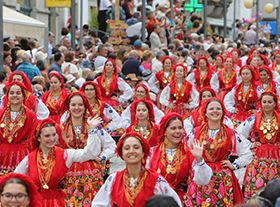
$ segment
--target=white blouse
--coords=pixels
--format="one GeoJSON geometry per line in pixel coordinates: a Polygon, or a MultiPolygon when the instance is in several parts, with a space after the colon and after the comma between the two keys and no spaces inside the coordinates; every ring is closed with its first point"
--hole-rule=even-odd
{"type": "MultiPolygon", "coordinates": [[[[184,121],[184,128],[187,134],[188,134],[196,127],[198,126],[194,126],[194,121],[192,115],[190,116],[186,119],[184,121]]],[[[226,125],[232,129],[234,129],[234,127],[233,123],[229,117],[225,116],[223,122],[226,125]]]]}
{"type": "MultiPolygon", "coordinates": [[[[190,98],[191,102],[186,104],[188,109],[192,109],[196,108],[199,104],[199,94],[198,92],[192,84],[191,94],[190,92],[190,98]]],[[[170,93],[170,84],[168,84],[163,90],[161,94],[160,95],[160,103],[165,106],[167,107],[168,106],[170,102],[169,103],[170,93]]]]}
{"type": "MultiPolygon", "coordinates": [[[[117,127],[125,129],[129,127],[131,123],[131,112],[130,107],[131,109],[131,104],[122,112],[121,117],[121,121],[119,121],[119,126],[117,127]]],[[[158,124],[159,124],[161,120],[164,115],[164,113],[154,104],[153,103],[153,108],[155,119],[155,123],[158,124]]]]}
{"type": "MultiPolygon", "coordinates": [[[[105,102],[105,106],[103,112],[105,118],[110,120],[105,129],[109,133],[117,129],[119,124],[120,119],[120,115],[113,109],[113,107],[106,103],[105,102]]],[[[62,116],[61,115],[60,122],[61,124],[65,122],[68,118],[69,116],[69,112],[66,111],[62,116]]]]}
{"type": "MultiPolygon", "coordinates": [[[[84,162],[90,160],[96,160],[98,157],[109,156],[113,153],[114,153],[113,145],[110,146],[110,150],[108,149],[106,150],[102,149],[102,143],[107,143],[107,136],[104,136],[105,130],[100,130],[94,129],[89,132],[89,137],[87,141],[87,144],[84,149],[66,149],[64,153],[64,157],[66,166],[70,168],[73,162],[84,162]]],[[[27,174],[28,166],[29,165],[28,160],[28,156],[30,155],[27,155],[19,164],[16,168],[15,171],[16,173],[27,174]]]]}
{"type": "MultiPolygon", "coordinates": [[[[106,181],[102,186],[94,198],[91,205],[93,207],[111,207],[111,196],[112,186],[114,182],[116,175],[116,173],[113,173],[108,177],[106,181]]],[[[163,177],[159,176],[156,182],[154,190],[154,195],[165,195],[173,197],[174,199],[180,207],[182,207],[182,204],[176,192],[172,189],[168,183],[163,177]]]]}
{"type": "MultiPolygon", "coordinates": [[[[242,168],[244,168],[251,162],[252,158],[252,153],[250,149],[251,145],[250,141],[246,139],[235,131],[234,135],[236,140],[236,152],[238,156],[238,157],[232,164],[235,170],[242,168]]],[[[209,130],[208,134],[210,139],[211,138],[214,139],[218,133],[219,131],[219,129],[215,130],[209,130]]],[[[194,130],[192,130],[191,133],[188,134],[188,145],[191,146],[194,138],[194,130]]]]}
{"type": "MultiPolygon", "coordinates": [[[[193,164],[192,165],[192,169],[194,173],[193,181],[197,184],[200,185],[205,185],[209,183],[213,173],[211,168],[206,164],[204,160],[203,160],[199,163],[198,163],[194,160],[193,164]]],[[[155,147],[152,147],[150,151],[151,151],[151,155],[147,158],[146,163],[146,168],[149,169],[150,167],[150,161],[153,156],[155,147]]],[[[172,149],[166,149],[166,154],[168,154],[172,156],[172,160],[173,159],[176,152],[176,150],[172,149]]]]}

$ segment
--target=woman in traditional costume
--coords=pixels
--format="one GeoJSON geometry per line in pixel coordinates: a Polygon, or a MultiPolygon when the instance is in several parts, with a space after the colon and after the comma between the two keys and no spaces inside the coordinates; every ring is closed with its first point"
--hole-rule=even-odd
{"type": "Polygon", "coordinates": [[[257,87],[255,77],[255,73],[253,67],[248,65],[244,65],[240,70],[240,75],[242,79],[242,82],[236,86],[225,96],[224,101],[225,106],[227,111],[231,113],[231,117],[236,128],[240,123],[244,121],[250,116],[256,112],[256,109],[258,100],[257,87]]]}
{"type": "Polygon", "coordinates": [[[165,56],[162,60],[162,66],[163,64],[162,70],[161,70],[157,72],[150,78],[148,82],[151,88],[151,92],[152,91],[157,94],[161,94],[159,93],[171,82],[172,72],[172,68],[174,64],[174,62],[173,58],[169,56],[165,56]]]}
{"type": "Polygon", "coordinates": [[[118,77],[118,74],[117,67],[113,59],[108,59],[105,63],[101,76],[97,77],[96,81],[100,89],[103,100],[114,108],[119,113],[121,113],[123,109],[120,105],[121,104],[125,104],[133,95],[133,91],[129,85],[120,77],[118,77]]]}
{"type": "Polygon", "coordinates": [[[213,72],[217,72],[223,68],[224,66],[224,57],[221,55],[219,54],[215,56],[215,62],[211,69],[213,72]]]}
{"type": "Polygon", "coordinates": [[[223,99],[226,94],[237,84],[237,73],[233,66],[233,60],[231,56],[229,56],[225,58],[225,61],[224,68],[223,68],[214,74],[210,81],[210,85],[212,89],[214,89],[217,94],[217,97],[223,99]]]}
{"type": "Polygon", "coordinates": [[[233,63],[235,67],[241,68],[242,66],[242,62],[240,58],[240,51],[238,49],[234,48],[231,52],[231,54],[233,58],[233,63]]]}
{"type": "Polygon", "coordinates": [[[159,131],[158,125],[155,124],[155,118],[153,110],[152,102],[151,102],[147,100],[137,100],[132,103],[131,108],[132,124],[126,129],[126,133],[133,132],[138,133],[149,142],[150,146],[154,146],[158,144],[158,129],[159,131]]]}
{"type": "Polygon", "coordinates": [[[148,141],[138,134],[133,132],[131,133],[127,133],[121,137],[117,145],[116,152],[126,163],[126,167],[124,170],[111,174],[99,191],[92,202],[92,207],[109,207],[113,206],[128,207],[143,207],[149,198],[155,195],[167,195],[173,197],[180,207],[182,206],[181,202],[177,194],[170,186],[166,180],[157,173],[149,170],[145,168],[145,161],[150,153],[150,147],[148,141]]]}
{"type": "Polygon", "coordinates": [[[61,132],[59,127],[52,119],[46,119],[38,122],[37,126],[34,129],[32,139],[32,144],[33,151],[23,159],[17,167],[15,172],[28,175],[38,187],[43,200],[41,205],[44,207],[65,207],[65,194],[62,189],[61,182],[65,177],[68,170],[74,162],[84,162],[90,160],[94,160],[100,158],[101,148],[101,141],[104,131],[101,129],[97,129],[97,127],[101,122],[101,118],[88,119],[89,128],[87,144],[84,149],[63,149],[56,146],[59,136],[61,136],[61,132]]]}
{"type": "Polygon", "coordinates": [[[249,199],[258,193],[270,180],[274,179],[279,178],[280,174],[280,165],[279,161],[280,157],[280,115],[278,111],[277,96],[276,94],[270,91],[267,91],[262,94],[260,99],[261,107],[260,111],[249,118],[236,129],[238,133],[248,139],[252,142],[251,148],[254,152],[254,156],[252,162],[248,165],[247,165],[244,183],[245,188],[244,195],[246,199],[249,199]]]}
{"type": "MultiPolygon", "coordinates": [[[[134,101],[139,100],[146,100],[152,102],[151,97],[150,99],[149,91],[148,87],[144,84],[137,84],[137,85],[134,90],[134,101]]],[[[131,116],[132,118],[131,111],[131,103],[122,113],[121,118],[121,122],[119,126],[122,128],[126,129],[131,123],[132,125],[131,116]]],[[[157,123],[158,125],[160,121],[164,114],[156,105],[152,103],[152,108],[154,115],[156,125],[157,123]]]]}
{"type": "Polygon", "coordinates": [[[206,164],[202,158],[203,145],[197,145],[196,140],[193,146],[195,146],[194,149],[189,149],[188,145],[183,143],[187,138],[184,130],[182,117],[176,113],[170,113],[164,116],[160,124],[159,137],[160,141],[159,145],[156,146],[151,149],[151,155],[148,164],[152,170],[154,170],[166,179],[172,187],[177,193],[182,200],[187,191],[187,183],[190,177],[194,174],[193,178],[195,183],[199,185],[203,185],[208,184],[212,175],[212,171],[210,167],[206,164]]]}
{"type": "MultiPolygon", "coordinates": [[[[18,81],[23,83],[24,84],[26,89],[25,93],[26,95],[25,96],[24,105],[26,106],[37,115],[37,118],[41,120],[42,119],[48,118],[48,117],[50,113],[46,105],[39,99],[34,95],[33,96],[32,86],[27,76],[21,71],[15,70],[17,71],[12,72],[9,77],[8,82],[9,83],[14,81],[18,81]]],[[[3,104],[1,105],[5,105],[7,102],[7,97],[6,99],[4,95],[2,102],[3,100],[3,104]]]]}
{"type": "Polygon", "coordinates": [[[36,115],[23,104],[25,97],[26,87],[20,82],[10,82],[5,88],[6,91],[7,103],[3,105],[2,109],[0,111],[0,176],[14,171],[16,167],[23,158],[28,154],[30,149],[28,141],[32,130],[33,125],[36,120],[36,115]]]}
{"type": "Polygon", "coordinates": [[[60,74],[56,72],[52,72],[51,74],[50,72],[50,87],[49,91],[45,92],[42,96],[42,100],[46,105],[48,108],[50,112],[50,118],[57,122],[58,123],[60,122],[60,118],[62,106],[67,96],[67,93],[65,87],[63,78],[60,74]]]}
{"type": "MultiPolygon", "coordinates": [[[[96,159],[83,162],[76,162],[72,164],[66,175],[64,187],[66,195],[66,206],[82,207],[91,206],[89,205],[103,183],[104,171],[104,163],[114,155],[115,146],[115,142],[107,132],[103,132],[101,143],[101,147],[102,151],[96,159]]],[[[97,115],[93,113],[85,95],[81,92],[72,92],[67,98],[65,102],[64,109],[66,113],[64,117],[61,121],[62,137],[63,143],[67,149],[82,149],[86,146],[89,135],[88,132],[90,127],[86,120],[90,117],[97,115]]]]}
{"type": "Polygon", "coordinates": [[[94,116],[97,115],[103,119],[103,127],[107,132],[111,132],[116,130],[118,128],[120,120],[120,116],[114,109],[114,108],[107,103],[105,103],[102,97],[101,92],[98,86],[95,82],[91,81],[86,81],[79,90],[84,93],[91,107],[91,112],[89,112],[94,114],[94,116]]]}
{"type": "Polygon", "coordinates": [[[22,174],[14,173],[10,173],[0,178],[0,191],[1,197],[0,202],[0,206],[5,207],[15,206],[24,207],[41,207],[41,204],[42,200],[40,195],[38,192],[37,187],[31,179],[27,176],[22,174]]]}
{"type": "MultiPolygon", "coordinates": [[[[203,124],[204,119],[203,110],[203,102],[204,104],[206,100],[213,97],[216,97],[216,93],[215,92],[212,88],[209,87],[205,87],[201,89],[199,97],[200,104],[199,105],[195,110],[191,112],[191,114],[188,118],[184,120],[184,127],[187,134],[189,134],[194,128],[199,126],[202,124],[203,124]]],[[[231,128],[234,128],[233,124],[231,120],[228,116],[225,116],[224,120],[224,124],[225,124],[231,128]]]]}
{"type": "Polygon", "coordinates": [[[167,113],[170,112],[174,112],[178,113],[182,115],[184,119],[188,117],[191,111],[197,107],[199,103],[198,102],[199,94],[195,87],[189,82],[186,79],[187,72],[187,68],[182,64],[176,64],[173,68],[173,73],[171,81],[163,90],[160,96],[160,103],[168,108],[164,111],[167,113]]]}
{"type": "Polygon", "coordinates": [[[194,85],[195,85],[197,90],[200,91],[201,88],[210,86],[210,81],[212,77],[213,73],[209,62],[207,58],[203,56],[197,59],[197,64],[196,68],[193,72],[188,75],[187,80],[193,84],[194,85]]]}
{"type": "Polygon", "coordinates": [[[234,169],[244,168],[252,159],[252,154],[250,150],[250,142],[237,134],[234,130],[223,124],[223,121],[226,111],[221,100],[214,98],[212,98],[207,100],[204,106],[204,123],[198,127],[188,136],[189,138],[188,142],[190,146],[194,139],[198,141],[205,146],[204,147],[203,157],[206,163],[211,167],[213,174],[208,185],[203,186],[199,185],[192,181],[188,185],[188,191],[184,200],[185,206],[232,206],[242,202],[243,198],[239,183],[234,173],[234,169]],[[230,156],[237,156],[239,157],[232,162],[229,160],[230,156]]]}

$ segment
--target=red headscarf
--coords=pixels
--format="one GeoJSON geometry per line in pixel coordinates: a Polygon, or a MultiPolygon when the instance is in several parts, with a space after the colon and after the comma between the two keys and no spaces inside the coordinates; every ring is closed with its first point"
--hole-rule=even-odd
{"type": "Polygon", "coordinates": [[[96,97],[97,100],[101,100],[101,101],[103,100],[99,86],[97,85],[98,84],[92,81],[85,81],[87,82],[83,83],[82,87],[80,89],[81,92],[85,93],[85,88],[87,85],[91,85],[93,86],[95,91],[96,97]]]}
{"type": "Polygon", "coordinates": [[[220,54],[219,54],[215,56],[215,59],[217,59],[217,57],[221,58],[222,62],[222,64],[223,64],[225,60],[224,61],[224,57],[220,54]]]}
{"type": "Polygon", "coordinates": [[[208,91],[212,94],[212,97],[216,97],[216,92],[210,87],[204,87],[200,90],[199,99],[200,103],[202,99],[202,96],[203,92],[208,91]]]}
{"type": "MultiPolygon", "coordinates": [[[[143,87],[146,93],[146,100],[151,101],[151,100],[148,87],[144,84],[142,82],[141,84],[137,84],[137,85],[134,90],[135,92],[136,94],[136,92],[139,87],[143,87]]],[[[137,99],[135,94],[134,96],[134,100],[136,100],[137,99]]]]}
{"type": "MultiPolygon", "coordinates": [[[[179,119],[182,123],[183,126],[183,119],[181,115],[177,113],[173,112],[170,113],[166,114],[161,120],[159,126],[159,139],[162,143],[164,141],[165,137],[165,131],[168,126],[166,125],[169,125],[171,120],[179,119]]],[[[185,136],[185,131],[184,134],[185,136]]]]}
{"type": "Polygon", "coordinates": [[[149,115],[149,120],[153,122],[155,122],[155,118],[154,114],[153,105],[151,101],[147,100],[135,100],[131,105],[130,110],[131,108],[131,118],[132,124],[133,124],[137,123],[136,110],[137,107],[139,103],[143,103],[147,106],[149,115]]]}
{"type": "Polygon", "coordinates": [[[269,76],[270,80],[273,80],[273,74],[271,68],[265,65],[259,67],[259,72],[263,70],[267,72],[269,76]]]}
{"type": "Polygon", "coordinates": [[[254,84],[255,84],[256,80],[256,76],[255,71],[253,66],[247,65],[245,65],[241,67],[239,71],[239,74],[241,77],[241,73],[243,69],[249,69],[251,71],[252,77],[251,83],[254,84]]]}
{"type": "Polygon", "coordinates": [[[256,48],[251,48],[248,53],[248,56],[252,56],[254,52],[255,50],[256,52],[256,48]]]}
{"type": "Polygon", "coordinates": [[[107,96],[111,97],[112,93],[117,89],[118,89],[118,83],[117,85],[118,78],[117,67],[114,59],[109,58],[105,63],[103,69],[101,76],[97,78],[97,81],[99,85],[101,93],[104,96],[102,97],[107,96]],[[112,80],[109,87],[109,94],[106,94],[106,90],[103,86],[106,80],[106,65],[109,61],[110,62],[113,64],[114,70],[112,80]]]}
{"type": "MultiPolygon", "coordinates": [[[[180,66],[183,67],[184,73],[184,77],[186,77],[187,75],[188,70],[187,67],[182,64],[177,64],[173,66],[172,69],[172,75],[170,84],[170,88],[173,88],[171,87],[176,85],[176,75],[175,77],[176,68],[180,66]]],[[[182,78],[184,79],[186,78],[182,78]]]]}
{"type": "Polygon", "coordinates": [[[22,91],[24,99],[25,102],[26,98],[26,94],[25,90],[27,90],[25,85],[24,84],[24,83],[17,81],[12,81],[14,82],[9,82],[4,88],[6,94],[5,95],[3,98],[3,107],[7,106],[9,101],[8,100],[8,96],[10,89],[13,85],[16,85],[20,87],[22,91]]]}
{"type": "Polygon", "coordinates": [[[266,56],[262,54],[258,54],[258,55],[262,60],[264,63],[264,65],[268,66],[269,64],[269,62],[266,56]]]}
{"type": "Polygon", "coordinates": [[[24,72],[17,70],[15,71],[13,71],[10,75],[8,81],[8,83],[13,82],[12,80],[14,75],[20,75],[22,77],[23,81],[23,83],[25,86],[26,87],[25,90],[27,90],[32,93],[32,87],[31,83],[29,79],[25,74],[24,72]]]}
{"type": "Polygon", "coordinates": [[[57,77],[59,81],[61,84],[61,91],[64,91],[65,89],[64,80],[62,76],[57,72],[51,72],[50,75],[50,79],[53,77],[57,77]]]}
{"type": "Polygon", "coordinates": [[[12,179],[18,179],[22,181],[26,184],[27,188],[26,190],[28,191],[30,200],[30,207],[41,207],[42,205],[42,198],[38,191],[38,188],[34,183],[30,177],[23,174],[15,173],[10,173],[0,178],[0,188],[4,188],[6,182],[12,179]]]}
{"type": "Polygon", "coordinates": [[[196,60],[196,68],[199,69],[200,67],[199,63],[201,59],[202,60],[205,60],[207,69],[208,72],[211,68],[210,64],[207,58],[208,57],[202,56],[200,57],[196,60]]]}
{"type": "Polygon", "coordinates": [[[263,92],[261,95],[260,100],[259,98],[260,102],[260,105],[263,97],[263,96],[267,95],[272,96],[274,101],[275,101],[276,105],[275,106],[275,111],[279,111],[278,98],[276,94],[274,92],[270,91],[265,91],[267,92],[263,92]]]}
{"type": "Polygon", "coordinates": [[[80,96],[82,99],[85,106],[85,114],[87,110],[93,118],[94,115],[92,111],[92,109],[87,99],[83,93],[79,91],[76,92],[73,92],[69,94],[68,95],[66,99],[63,104],[61,112],[62,115],[65,111],[69,110],[70,103],[71,99],[75,96],[80,96]]]}
{"type": "Polygon", "coordinates": [[[35,150],[36,149],[40,146],[40,142],[38,140],[39,136],[40,138],[41,129],[45,127],[44,126],[49,124],[55,127],[58,135],[59,140],[62,140],[61,130],[59,125],[56,122],[49,118],[42,120],[40,120],[36,123],[34,128],[33,129],[31,136],[30,143],[31,150],[35,150]]]}
{"type": "Polygon", "coordinates": [[[203,107],[202,110],[203,113],[202,113],[204,116],[204,122],[208,123],[207,122],[208,120],[206,114],[207,108],[210,103],[215,101],[219,103],[220,103],[220,104],[222,108],[223,114],[221,118],[221,124],[223,123],[224,117],[225,116],[227,112],[223,103],[223,101],[222,101],[218,98],[214,97],[212,98],[211,98],[207,100],[206,101],[202,106],[203,107]]]}
{"type": "Polygon", "coordinates": [[[140,134],[133,132],[129,132],[131,133],[126,133],[122,136],[118,142],[117,146],[116,147],[116,151],[117,155],[123,159],[122,154],[122,148],[125,140],[129,137],[133,137],[139,140],[142,146],[144,154],[144,161],[150,154],[150,146],[147,140],[143,138],[140,134]]]}
{"type": "Polygon", "coordinates": [[[166,57],[163,57],[161,61],[163,65],[164,63],[167,59],[171,60],[171,67],[174,63],[174,59],[173,58],[169,56],[164,56],[166,57]]]}

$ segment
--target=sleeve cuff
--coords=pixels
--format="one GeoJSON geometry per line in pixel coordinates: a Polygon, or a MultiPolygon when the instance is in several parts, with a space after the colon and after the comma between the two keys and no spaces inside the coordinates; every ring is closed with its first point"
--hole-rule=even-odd
{"type": "Polygon", "coordinates": [[[202,161],[201,161],[197,163],[196,164],[196,165],[201,167],[201,166],[205,165],[205,162],[203,158],[202,161]]]}

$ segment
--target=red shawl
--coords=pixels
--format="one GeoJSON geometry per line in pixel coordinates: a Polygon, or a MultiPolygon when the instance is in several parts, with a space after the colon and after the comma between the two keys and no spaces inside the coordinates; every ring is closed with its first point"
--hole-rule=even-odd
{"type": "Polygon", "coordinates": [[[140,191],[137,195],[134,201],[128,199],[128,198],[126,194],[126,187],[124,183],[124,178],[127,172],[128,171],[124,170],[116,173],[115,179],[113,185],[112,184],[111,199],[111,203],[112,207],[118,206],[119,207],[143,207],[149,198],[151,198],[154,194],[154,192],[155,186],[159,176],[157,173],[147,170],[145,170],[144,175],[146,172],[146,177],[143,183],[143,185],[140,191]]]}
{"type": "Polygon", "coordinates": [[[162,70],[155,73],[155,75],[157,80],[158,80],[160,87],[161,90],[165,88],[167,85],[168,84],[170,83],[172,75],[172,74],[171,70],[168,78],[165,78],[164,73],[162,70]]]}
{"type": "Polygon", "coordinates": [[[151,157],[150,162],[150,169],[156,171],[165,178],[176,192],[181,190],[180,188],[180,184],[186,184],[187,180],[191,173],[192,165],[194,159],[188,148],[188,146],[182,143],[178,146],[177,150],[179,155],[178,157],[179,159],[173,164],[177,172],[173,174],[171,173],[168,174],[166,171],[167,163],[166,153],[164,141],[163,143],[159,144],[153,148],[151,157]]]}
{"type": "MultiPolygon", "coordinates": [[[[150,122],[151,128],[149,131],[149,135],[147,136],[143,136],[146,140],[147,139],[151,147],[152,147],[158,144],[159,143],[158,134],[158,130],[159,132],[158,124],[157,126],[154,122],[150,122]]],[[[128,133],[132,132],[139,133],[142,137],[142,135],[141,132],[135,130],[136,126],[136,124],[132,124],[126,129],[126,133],[128,133]]]]}
{"type": "Polygon", "coordinates": [[[51,173],[51,177],[49,182],[47,183],[49,187],[49,189],[43,189],[39,177],[37,162],[37,154],[39,149],[38,148],[30,153],[28,156],[28,168],[27,173],[34,182],[40,189],[39,193],[42,195],[43,199],[43,206],[47,207],[51,207],[55,205],[53,204],[59,204],[56,206],[64,206],[65,204],[64,200],[65,194],[60,188],[59,185],[64,178],[68,170],[68,169],[65,163],[65,158],[64,154],[65,150],[57,147],[55,147],[55,164],[51,173]]]}
{"type": "Polygon", "coordinates": [[[236,79],[236,73],[234,69],[232,69],[231,75],[228,80],[227,82],[224,77],[226,73],[224,67],[222,70],[218,71],[218,78],[220,86],[220,89],[224,91],[230,91],[235,85],[237,80],[236,79]]]}

